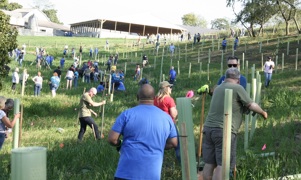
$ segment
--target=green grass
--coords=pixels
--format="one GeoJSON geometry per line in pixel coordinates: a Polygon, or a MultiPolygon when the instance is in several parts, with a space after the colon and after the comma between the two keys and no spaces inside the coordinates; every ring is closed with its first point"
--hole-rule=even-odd
{"type": "MultiPolygon", "coordinates": [[[[124,110],[137,105],[136,96],[138,85],[133,79],[135,64],[141,62],[141,54],[146,53],[149,58],[150,66],[143,70],[143,76],[147,77],[153,86],[158,89],[162,56],[162,45],[158,57],[154,56],[153,45],[137,46],[131,46],[137,40],[109,39],[110,45],[110,51],[104,50],[105,39],[66,37],[18,37],[19,46],[26,42],[28,53],[25,58],[24,67],[28,69],[30,77],[26,86],[25,94],[23,98],[19,93],[11,94],[11,74],[5,79],[1,95],[10,98],[19,98],[24,106],[22,137],[21,146],[42,146],[47,147],[47,179],[112,179],[117,166],[119,155],[114,148],[109,145],[106,140],[108,132],[118,115],[124,110]],[[80,44],[84,47],[83,62],[88,60],[88,48],[93,47],[100,47],[99,58],[102,69],[108,55],[119,52],[119,62],[116,69],[125,69],[125,62],[127,63],[125,80],[126,92],[115,92],[113,102],[109,102],[109,96],[97,95],[95,101],[106,99],[104,133],[106,138],[99,141],[94,141],[92,130],[88,128],[82,143],[77,143],[77,136],[79,129],[76,110],[82,91],[98,84],[86,84],[79,81],[79,88],[70,90],[64,89],[66,82],[62,81],[56,97],[52,98],[47,83],[51,76],[53,69],[58,66],[64,47],[67,43],[70,50],[73,46],[78,51],[80,44]],[[33,83],[30,78],[36,74],[35,66],[30,64],[34,59],[35,46],[44,48],[48,52],[56,57],[51,71],[42,67],[42,74],[44,81],[41,97],[33,97],[33,83]],[[57,128],[64,128],[64,133],[57,132],[57,128]],[[64,147],[60,148],[62,142],[64,147]]],[[[238,137],[237,164],[238,170],[237,179],[259,179],[281,177],[279,176],[301,173],[300,140],[296,140],[295,136],[301,133],[300,113],[301,99],[300,89],[301,85],[300,70],[295,71],[295,64],[296,48],[300,46],[297,41],[301,38],[295,36],[279,37],[278,71],[273,74],[271,87],[267,89],[262,88],[261,106],[269,113],[269,118],[265,121],[259,117],[254,137],[249,143],[249,148],[246,153],[243,148],[244,126],[241,127],[238,137]],[[261,158],[256,155],[265,152],[275,152],[276,156],[261,158]],[[281,70],[281,53],[285,53],[285,69],[281,70]],[[290,54],[286,55],[288,40],[290,44],[290,54]],[[267,144],[267,150],[261,151],[263,144],[267,144]]],[[[177,48],[175,56],[172,62],[167,54],[163,58],[163,73],[167,79],[171,62],[178,72],[177,60],[180,64],[180,70],[175,87],[172,94],[174,98],[185,96],[188,90],[194,90],[195,94],[197,89],[202,85],[208,83],[212,86],[216,83],[221,73],[221,51],[218,51],[218,42],[222,42],[215,39],[212,47],[212,40],[206,40],[201,43],[193,46],[189,43],[175,43],[177,48]],[[208,48],[212,49],[211,56],[209,81],[207,76],[208,48]],[[190,78],[188,78],[189,62],[192,66],[190,78]],[[198,51],[200,54],[201,70],[198,61],[198,51]],[[179,57],[178,51],[179,47],[181,52],[179,57]]],[[[264,82],[264,76],[261,70],[261,55],[258,42],[262,42],[262,49],[263,57],[270,55],[275,55],[278,42],[278,37],[273,36],[266,38],[244,38],[240,40],[240,44],[235,54],[241,59],[243,52],[245,57],[244,65],[248,60],[249,68],[255,63],[256,71],[260,72],[262,82],[264,82]]],[[[181,168],[175,160],[174,151],[166,151],[163,164],[162,179],[170,180],[181,179],[181,168]]],[[[12,143],[11,134],[1,150],[0,179],[9,179],[10,175],[9,168],[12,143]]],[[[196,150],[198,146],[201,101],[196,94],[192,101],[194,105],[193,116],[196,150]]],[[[228,51],[224,54],[222,74],[226,68],[226,58],[232,54],[232,41],[228,41],[228,51]]],[[[208,111],[211,97],[207,95],[205,109],[205,116],[208,111]]],[[[9,66],[13,69],[19,65],[13,59],[9,66]]],[[[68,56],[65,67],[70,66],[73,61],[68,56]]],[[[251,69],[248,69],[248,82],[251,82],[251,69]]],[[[101,117],[94,118],[99,125],[101,124],[101,117]]],[[[241,67],[242,75],[247,70],[241,67]]],[[[18,85],[18,93],[22,87],[18,85]]],[[[67,73],[63,70],[62,77],[67,73]]],[[[94,108],[98,113],[100,108],[94,108]]],[[[167,46],[164,53],[168,52],[167,46]]]]}

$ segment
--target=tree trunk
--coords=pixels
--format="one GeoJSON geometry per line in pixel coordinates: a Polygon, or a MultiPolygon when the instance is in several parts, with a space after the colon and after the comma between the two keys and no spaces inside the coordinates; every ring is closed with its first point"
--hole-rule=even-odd
{"type": "Polygon", "coordinates": [[[301,34],[301,30],[297,21],[296,20],[295,16],[293,19],[295,23],[298,33],[299,34],[301,34]]]}
{"type": "Polygon", "coordinates": [[[286,35],[289,35],[289,22],[287,21],[285,21],[286,27],[286,35]]]}

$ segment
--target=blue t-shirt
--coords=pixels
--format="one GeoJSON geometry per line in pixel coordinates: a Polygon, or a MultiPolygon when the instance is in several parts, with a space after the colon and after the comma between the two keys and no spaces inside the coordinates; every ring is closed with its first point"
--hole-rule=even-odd
{"type": "Polygon", "coordinates": [[[112,74],[112,83],[120,82],[120,78],[119,74],[113,73],[112,74]]]}
{"type": "Polygon", "coordinates": [[[50,56],[46,56],[45,60],[46,60],[49,65],[51,60],[50,56]]]}
{"type": "Polygon", "coordinates": [[[222,46],[226,46],[227,44],[227,40],[223,40],[222,42],[222,46]]]}
{"type": "MultiPolygon", "coordinates": [[[[246,78],[242,75],[240,77],[240,84],[246,91],[247,82],[246,78]]],[[[225,75],[221,77],[218,82],[217,85],[220,85],[225,79],[225,75]]]]}
{"type": "Polygon", "coordinates": [[[65,59],[63,57],[60,61],[60,64],[63,65],[64,65],[65,61],[65,59]]]}
{"type": "Polygon", "coordinates": [[[123,82],[119,82],[119,85],[117,89],[119,91],[125,91],[126,90],[123,82]]]}
{"type": "Polygon", "coordinates": [[[235,39],[234,44],[237,45],[239,41],[238,39],[235,39]]]}
{"type": "Polygon", "coordinates": [[[79,77],[79,75],[78,71],[75,71],[74,73],[74,77],[77,78],[79,77]]]}
{"type": "Polygon", "coordinates": [[[59,87],[60,82],[60,78],[57,76],[52,76],[50,80],[51,80],[51,82],[52,86],[57,87],[55,88],[59,87]]]}
{"type": "Polygon", "coordinates": [[[175,79],[176,77],[176,71],[173,69],[171,69],[169,73],[171,79],[175,79]]]}
{"type": "Polygon", "coordinates": [[[120,133],[123,137],[123,141],[120,152],[121,152],[117,169],[115,175],[117,177],[127,179],[159,180],[160,180],[161,171],[163,160],[164,150],[167,139],[177,137],[177,134],[174,123],[169,115],[153,105],[139,105],[121,113],[117,118],[112,128],[113,131],[120,133]]]}
{"type": "Polygon", "coordinates": [[[104,90],[104,86],[102,85],[98,85],[97,88],[97,93],[99,93],[103,91],[104,90]]]}

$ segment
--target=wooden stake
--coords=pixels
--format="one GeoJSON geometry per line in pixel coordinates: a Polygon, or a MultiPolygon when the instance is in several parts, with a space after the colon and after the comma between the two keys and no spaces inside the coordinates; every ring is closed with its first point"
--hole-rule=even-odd
{"type": "Polygon", "coordinates": [[[23,104],[20,105],[21,110],[20,113],[21,111],[20,117],[19,132],[19,136],[18,147],[22,146],[21,145],[22,133],[22,129],[23,115],[23,104]]]}
{"type": "Polygon", "coordinates": [[[205,103],[206,93],[202,93],[202,107],[201,112],[200,127],[200,133],[199,142],[198,157],[198,163],[197,168],[199,172],[200,160],[202,150],[202,146],[203,132],[202,134],[203,130],[204,116],[204,109],[205,103]]]}
{"type": "Polygon", "coordinates": [[[96,136],[94,128],[94,126],[95,125],[91,124],[92,128],[93,136],[94,134],[94,138],[96,141],[96,136]]]}
{"type": "Polygon", "coordinates": [[[101,138],[104,138],[104,132],[103,134],[104,124],[104,114],[105,108],[105,104],[103,104],[102,107],[102,118],[101,131],[101,138]]]}

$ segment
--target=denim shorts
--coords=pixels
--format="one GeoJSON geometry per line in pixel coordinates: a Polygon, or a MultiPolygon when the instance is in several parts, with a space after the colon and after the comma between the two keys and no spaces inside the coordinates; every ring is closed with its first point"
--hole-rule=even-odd
{"type": "MultiPolygon", "coordinates": [[[[223,134],[223,129],[221,128],[216,128],[204,127],[203,134],[203,142],[202,146],[203,146],[202,150],[203,158],[205,162],[205,163],[210,164],[222,166],[222,162],[223,134]]],[[[232,170],[235,166],[236,162],[236,150],[237,138],[236,134],[232,133],[231,134],[231,145],[230,162],[230,166],[232,170]]]]}

